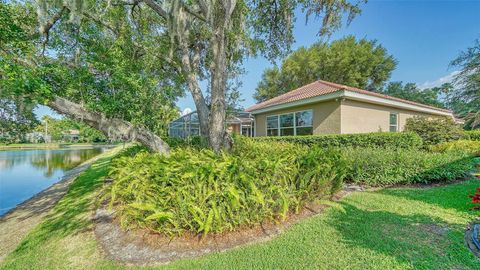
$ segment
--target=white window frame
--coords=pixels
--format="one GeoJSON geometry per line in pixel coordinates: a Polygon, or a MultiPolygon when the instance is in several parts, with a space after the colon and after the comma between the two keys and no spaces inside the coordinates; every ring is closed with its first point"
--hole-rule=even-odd
{"type": "MultiPolygon", "coordinates": [[[[313,109],[308,109],[306,110],[302,110],[285,113],[268,115],[265,118],[265,136],[269,136],[268,133],[269,127],[268,129],[268,117],[277,117],[277,122],[278,120],[277,127],[277,135],[275,136],[281,136],[280,116],[284,115],[293,114],[293,127],[283,127],[286,128],[293,128],[294,132],[293,136],[297,136],[296,114],[299,113],[303,112],[308,111],[311,113],[312,117],[312,124],[308,126],[299,126],[299,128],[306,128],[311,127],[312,129],[312,135],[313,133],[313,117],[314,117],[313,113],[313,109]]],[[[269,128],[271,129],[276,129],[274,128],[269,128]]]]}
{"type": "Polygon", "coordinates": [[[390,112],[389,115],[389,132],[399,132],[399,115],[398,113],[390,112]],[[393,115],[397,116],[396,117],[396,124],[394,125],[393,126],[390,122],[392,114],[393,115]],[[392,126],[393,127],[395,127],[395,131],[391,131],[392,126]]]}

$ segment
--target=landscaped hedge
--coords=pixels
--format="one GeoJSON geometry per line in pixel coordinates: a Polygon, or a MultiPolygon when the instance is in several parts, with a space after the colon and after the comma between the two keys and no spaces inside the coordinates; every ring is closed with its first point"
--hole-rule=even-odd
{"type": "Polygon", "coordinates": [[[409,149],[349,148],[344,148],[343,152],[347,160],[349,167],[346,178],[347,181],[374,186],[381,186],[397,184],[428,183],[432,182],[452,180],[466,176],[473,167],[474,161],[472,156],[463,152],[455,152],[433,153],[421,150],[409,149]]]}
{"type": "Polygon", "coordinates": [[[199,136],[194,136],[185,138],[172,137],[168,137],[162,138],[171,148],[181,147],[190,146],[188,147],[202,148],[206,148],[208,145],[207,140],[199,136]]]}
{"type": "Polygon", "coordinates": [[[282,142],[260,142],[249,139],[237,138],[233,152],[216,154],[210,150],[188,147],[175,147],[168,157],[157,154],[153,154],[136,150],[114,160],[110,175],[113,180],[110,193],[111,197],[110,201],[115,207],[123,225],[127,227],[145,227],[157,232],[173,235],[181,234],[185,231],[204,234],[232,230],[238,226],[256,224],[266,220],[273,220],[285,218],[288,212],[300,210],[305,203],[335,193],[341,186],[346,170],[346,163],[338,149],[323,149],[319,147],[308,147],[282,142]]]}
{"type": "Polygon", "coordinates": [[[479,141],[467,140],[459,140],[457,141],[447,142],[431,146],[430,145],[430,150],[434,152],[446,153],[451,152],[460,152],[468,154],[474,156],[480,157],[480,139],[479,141]]]}
{"type": "Polygon", "coordinates": [[[437,144],[445,142],[457,140],[466,138],[466,135],[463,129],[459,128],[452,118],[448,117],[434,118],[430,118],[415,116],[417,117],[407,118],[405,126],[405,131],[413,132],[419,135],[422,139],[425,146],[437,144]]]}
{"type": "Polygon", "coordinates": [[[477,130],[473,130],[465,131],[465,132],[470,140],[479,141],[480,141],[480,129],[475,129],[477,130]]]}
{"type": "Polygon", "coordinates": [[[310,146],[316,145],[322,147],[346,147],[350,146],[357,147],[385,147],[396,148],[417,149],[422,145],[422,141],[421,137],[414,133],[404,132],[376,132],[374,133],[350,134],[318,135],[304,136],[292,136],[270,137],[257,137],[254,139],[261,141],[283,141],[303,144],[310,146]]]}

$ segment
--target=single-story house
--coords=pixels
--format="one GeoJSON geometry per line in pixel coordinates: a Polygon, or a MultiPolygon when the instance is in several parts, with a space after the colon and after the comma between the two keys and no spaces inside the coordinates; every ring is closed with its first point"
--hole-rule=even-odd
{"type": "Polygon", "coordinates": [[[80,138],[80,131],[76,129],[71,129],[64,132],[62,132],[62,139],[63,141],[74,142],[79,140],[80,138]]]}
{"type": "Polygon", "coordinates": [[[254,118],[254,136],[272,136],[334,134],[361,133],[385,131],[395,132],[403,130],[407,119],[414,116],[437,117],[453,117],[452,111],[406,100],[345,85],[319,80],[258,104],[246,109],[254,118]]]}

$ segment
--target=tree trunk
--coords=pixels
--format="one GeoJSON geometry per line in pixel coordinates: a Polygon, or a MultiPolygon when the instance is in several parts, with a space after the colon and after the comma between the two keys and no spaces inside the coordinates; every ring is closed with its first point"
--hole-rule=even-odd
{"type": "Polygon", "coordinates": [[[92,112],[88,110],[81,105],[70,101],[61,97],[56,96],[53,100],[49,101],[47,105],[54,110],[61,114],[63,114],[80,121],[100,131],[108,137],[115,140],[134,141],[138,141],[150,150],[154,152],[159,152],[164,154],[168,154],[170,150],[168,144],[166,143],[159,137],[150,131],[144,128],[136,126],[129,122],[116,118],[107,118],[104,114],[96,112],[92,112]]]}
{"type": "Polygon", "coordinates": [[[214,32],[211,39],[212,51],[211,78],[211,104],[209,130],[209,141],[212,148],[217,152],[223,147],[230,148],[226,140],[229,136],[226,132],[225,128],[226,112],[226,106],[225,102],[227,83],[227,77],[228,73],[227,68],[226,47],[226,38],[225,33],[230,21],[230,15],[233,10],[231,1],[224,1],[222,7],[214,17],[214,32]]]}
{"type": "Polygon", "coordinates": [[[194,74],[189,74],[187,77],[189,88],[193,98],[196,107],[200,125],[200,132],[202,137],[208,138],[209,134],[209,117],[210,113],[207,105],[196,78],[194,74]]]}

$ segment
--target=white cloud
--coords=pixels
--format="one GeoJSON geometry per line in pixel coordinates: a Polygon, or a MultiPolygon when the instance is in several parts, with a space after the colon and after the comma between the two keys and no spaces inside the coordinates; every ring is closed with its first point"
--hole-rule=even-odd
{"type": "Polygon", "coordinates": [[[187,107],[188,108],[185,108],[182,112],[182,116],[186,115],[192,112],[192,109],[187,107]]]}
{"type": "Polygon", "coordinates": [[[443,85],[441,84],[452,82],[454,78],[454,76],[461,72],[457,70],[458,71],[454,71],[447,75],[439,78],[435,80],[431,81],[425,81],[424,83],[420,84],[419,83],[419,88],[422,89],[437,87],[443,85]]]}

